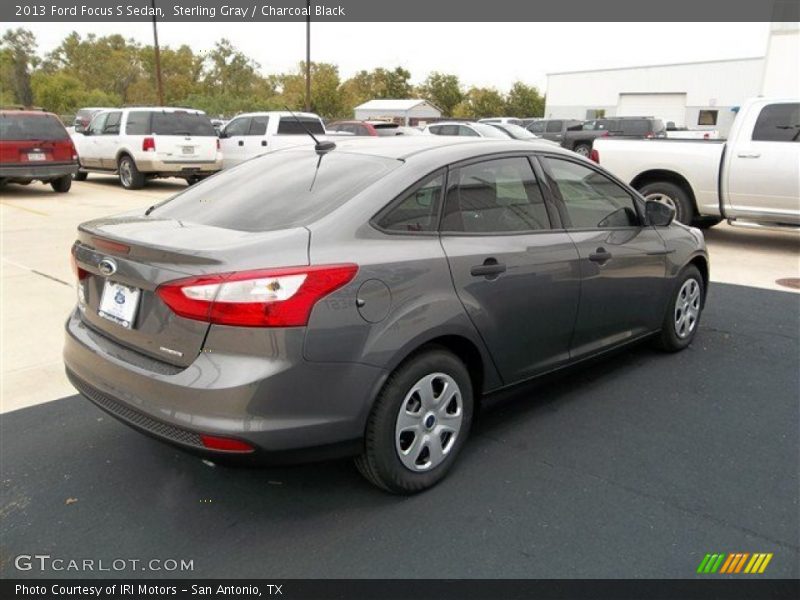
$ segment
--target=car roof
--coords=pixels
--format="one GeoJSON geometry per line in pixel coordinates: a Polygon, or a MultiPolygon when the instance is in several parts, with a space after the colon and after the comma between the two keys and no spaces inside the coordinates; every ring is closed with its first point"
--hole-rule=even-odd
{"type": "Polygon", "coordinates": [[[5,109],[0,110],[0,115],[7,116],[19,115],[22,116],[56,116],[54,113],[46,111],[34,110],[19,110],[13,109],[9,110],[5,109]]]}
{"type": "Polygon", "coordinates": [[[294,116],[302,117],[320,119],[318,114],[305,112],[275,111],[260,111],[258,112],[252,112],[239,114],[232,118],[244,117],[263,116],[291,117],[294,116]]]}
{"type": "MultiPolygon", "coordinates": [[[[445,162],[457,161],[488,154],[521,151],[528,153],[538,150],[573,155],[573,153],[543,140],[533,140],[527,141],[510,139],[506,140],[468,137],[422,135],[418,136],[396,136],[381,138],[344,138],[336,141],[336,148],[330,152],[342,152],[380,157],[405,161],[423,161],[435,158],[445,162]]],[[[313,146],[296,146],[278,152],[313,152],[313,146]]]]}

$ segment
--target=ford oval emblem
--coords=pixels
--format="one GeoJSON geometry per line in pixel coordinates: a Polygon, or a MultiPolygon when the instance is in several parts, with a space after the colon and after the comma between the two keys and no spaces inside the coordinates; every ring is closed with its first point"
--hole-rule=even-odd
{"type": "Polygon", "coordinates": [[[105,276],[109,276],[115,273],[117,269],[117,265],[115,261],[109,258],[104,258],[99,262],[98,267],[99,271],[105,276]]]}

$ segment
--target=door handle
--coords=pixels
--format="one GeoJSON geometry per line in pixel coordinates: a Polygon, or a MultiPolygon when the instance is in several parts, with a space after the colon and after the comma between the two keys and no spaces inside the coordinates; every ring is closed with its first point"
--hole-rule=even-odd
{"type": "Polygon", "coordinates": [[[761,154],[757,152],[740,152],[736,155],[740,158],[758,158],[762,155],[761,154]]]}
{"type": "Polygon", "coordinates": [[[471,267],[470,272],[472,276],[479,277],[485,277],[488,279],[496,278],[507,270],[506,264],[499,263],[493,258],[487,258],[482,265],[478,265],[471,267]]]}
{"type": "Polygon", "coordinates": [[[612,258],[612,254],[605,250],[604,248],[600,247],[593,253],[588,256],[589,260],[596,263],[603,264],[612,258]]]}
{"type": "Polygon", "coordinates": [[[244,142],[243,140],[239,140],[238,142],[238,146],[244,146],[244,142]]]}
{"type": "Polygon", "coordinates": [[[262,147],[266,147],[267,145],[267,141],[262,139],[261,144],[262,147]]]}

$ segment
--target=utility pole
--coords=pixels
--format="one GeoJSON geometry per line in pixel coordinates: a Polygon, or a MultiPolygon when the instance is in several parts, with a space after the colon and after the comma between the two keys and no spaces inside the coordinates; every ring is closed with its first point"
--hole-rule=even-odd
{"type": "Polygon", "coordinates": [[[164,99],[162,78],[160,56],[160,50],[158,41],[156,11],[155,0],[151,0],[151,4],[153,11],[153,32],[154,40],[155,62],[157,85],[159,105],[164,107],[164,99]]]}
{"type": "Polygon", "coordinates": [[[305,112],[311,112],[311,68],[310,49],[311,21],[310,0],[307,0],[306,37],[306,49],[305,72],[305,112]]]}

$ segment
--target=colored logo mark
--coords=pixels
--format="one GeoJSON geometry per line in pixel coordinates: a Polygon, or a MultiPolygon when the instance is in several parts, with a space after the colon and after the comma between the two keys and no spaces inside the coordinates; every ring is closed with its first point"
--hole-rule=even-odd
{"type": "Polygon", "coordinates": [[[717,554],[706,554],[696,570],[697,574],[763,574],[767,566],[773,557],[773,553],[719,553],[717,554]]]}

